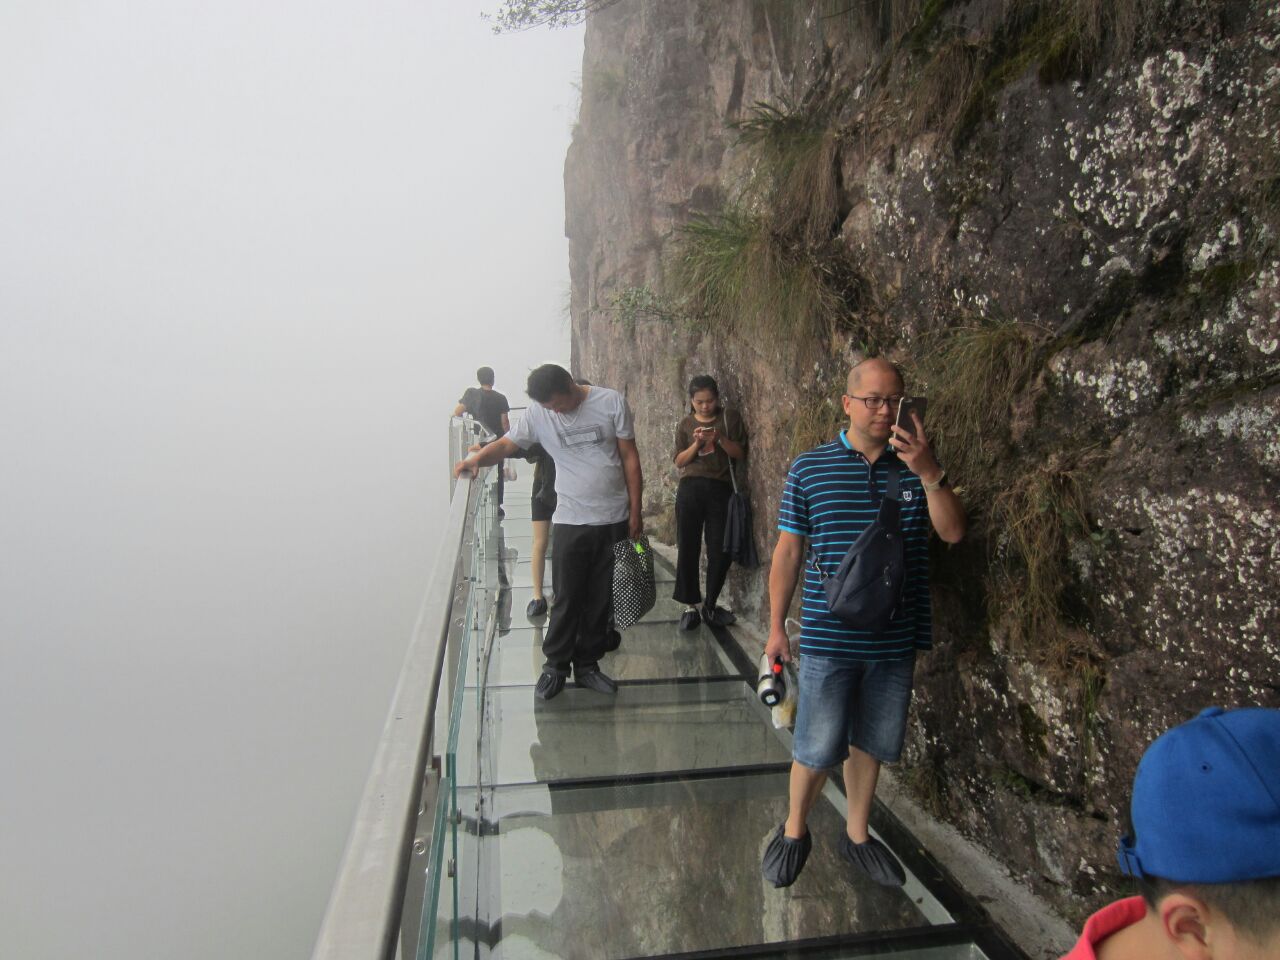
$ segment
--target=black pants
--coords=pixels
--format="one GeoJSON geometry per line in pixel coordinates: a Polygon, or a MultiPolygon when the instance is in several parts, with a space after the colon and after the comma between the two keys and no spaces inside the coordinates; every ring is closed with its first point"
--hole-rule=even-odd
{"type": "Polygon", "coordinates": [[[577,671],[595,667],[603,653],[612,607],[613,543],[627,538],[628,522],[601,525],[577,525],[553,523],[552,579],[554,594],[548,629],[542,646],[546,667],[567,675],[571,666],[577,671]]]}
{"type": "Polygon", "coordinates": [[[699,587],[699,573],[701,542],[705,536],[708,558],[705,603],[713,608],[723,587],[731,561],[723,548],[728,505],[732,492],[731,483],[706,477],[684,477],[678,484],[676,499],[676,535],[678,552],[673,600],[694,606],[704,600],[699,587]]]}

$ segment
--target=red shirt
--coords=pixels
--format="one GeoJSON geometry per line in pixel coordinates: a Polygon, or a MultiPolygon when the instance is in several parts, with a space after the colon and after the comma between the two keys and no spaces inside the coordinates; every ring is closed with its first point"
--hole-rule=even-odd
{"type": "Polygon", "coordinates": [[[1146,913],[1146,904],[1142,897],[1137,896],[1115,901],[1093,914],[1086,922],[1081,935],[1075,946],[1061,960],[1096,960],[1095,946],[1109,936],[1142,920],[1146,913]]]}

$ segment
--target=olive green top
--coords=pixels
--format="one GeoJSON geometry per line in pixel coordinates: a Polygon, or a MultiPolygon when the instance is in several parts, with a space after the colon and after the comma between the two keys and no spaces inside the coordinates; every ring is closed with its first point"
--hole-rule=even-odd
{"type": "MultiPolygon", "coordinates": [[[[693,443],[694,431],[699,426],[714,426],[722,435],[735,442],[746,445],[747,433],[741,416],[733,408],[723,408],[712,423],[705,424],[698,421],[693,414],[686,415],[676,427],[674,456],[685,450],[693,443]]],[[[731,482],[730,471],[731,457],[717,444],[712,452],[705,454],[700,453],[688,465],[678,469],[680,477],[706,477],[731,482]]]]}

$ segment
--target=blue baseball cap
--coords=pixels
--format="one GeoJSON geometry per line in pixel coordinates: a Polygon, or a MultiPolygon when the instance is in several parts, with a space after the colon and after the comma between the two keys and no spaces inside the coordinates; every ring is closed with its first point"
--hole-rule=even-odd
{"type": "Polygon", "coordinates": [[[1134,836],[1122,838],[1117,857],[1122,872],[1137,877],[1156,877],[1180,883],[1219,883],[1240,882],[1280,876],[1280,709],[1246,708],[1228,711],[1212,706],[1195,718],[1164,733],[1149,746],[1138,765],[1133,787],[1131,817],[1134,836]]]}

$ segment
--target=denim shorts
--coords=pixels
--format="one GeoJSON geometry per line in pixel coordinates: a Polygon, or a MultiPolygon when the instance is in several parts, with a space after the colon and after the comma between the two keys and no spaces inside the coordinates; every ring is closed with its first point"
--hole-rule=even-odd
{"type": "Polygon", "coordinates": [[[801,764],[814,769],[827,769],[842,763],[848,756],[848,746],[855,747],[882,762],[894,762],[899,759],[905,737],[907,715],[912,693],[914,657],[885,661],[849,661],[802,655],[798,669],[799,701],[793,744],[793,758],[801,764]]]}

